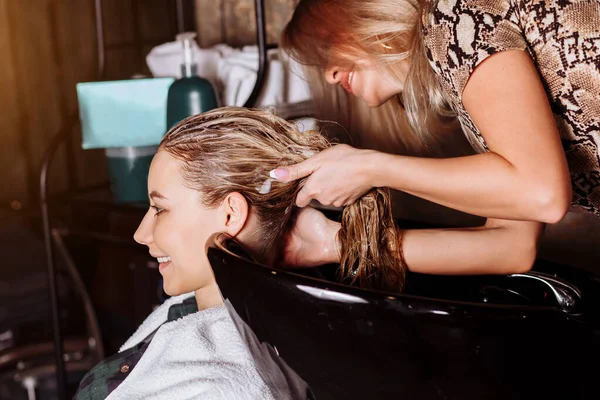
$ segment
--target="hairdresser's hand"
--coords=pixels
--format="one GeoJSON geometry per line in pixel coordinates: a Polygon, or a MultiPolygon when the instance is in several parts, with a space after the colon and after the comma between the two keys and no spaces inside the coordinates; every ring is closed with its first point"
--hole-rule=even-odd
{"type": "Polygon", "coordinates": [[[282,254],[284,265],[291,268],[297,267],[302,268],[313,267],[331,263],[339,263],[339,252],[337,244],[337,233],[340,228],[340,224],[327,218],[323,213],[311,207],[307,207],[300,209],[294,209],[293,223],[292,227],[284,239],[284,246],[282,254]]]}
{"type": "Polygon", "coordinates": [[[296,165],[278,168],[272,172],[279,181],[288,182],[309,176],[308,180],[297,196],[296,203],[297,207],[306,207],[313,198],[323,205],[331,205],[338,207],[352,204],[374,186],[371,177],[371,170],[374,164],[372,157],[378,153],[371,150],[360,150],[347,145],[340,144],[327,149],[312,157],[296,165]]]}

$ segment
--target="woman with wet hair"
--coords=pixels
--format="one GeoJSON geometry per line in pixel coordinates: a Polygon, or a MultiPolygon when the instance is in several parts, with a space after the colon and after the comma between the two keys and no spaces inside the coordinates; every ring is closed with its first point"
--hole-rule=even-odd
{"type": "Polygon", "coordinates": [[[380,149],[400,148],[401,156],[338,145],[296,165],[279,167],[272,173],[283,182],[308,178],[296,200],[301,208],[314,199],[325,205],[348,206],[374,187],[390,187],[457,210],[487,218],[484,227],[462,229],[407,230],[403,235],[402,250],[409,270],[418,272],[479,274],[529,271],[536,258],[538,240],[545,224],[560,222],[568,209],[600,216],[600,3],[596,0],[557,1],[475,0],[300,0],[282,35],[281,47],[305,67],[322,117],[337,119],[355,135],[354,144],[377,144],[380,149]],[[472,154],[444,159],[435,151],[440,141],[446,146],[457,138],[451,133],[461,128],[472,148],[472,154]]]}
{"type": "Polygon", "coordinates": [[[310,257],[294,261],[310,267],[329,259],[340,262],[340,279],[365,287],[398,292],[404,288],[405,269],[391,212],[388,189],[371,189],[343,211],[341,224],[326,218],[318,211],[308,208],[295,215],[294,202],[305,180],[301,179],[286,183],[273,179],[268,172],[280,165],[295,165],[330,147],[329,141],[317,131],[300,132],[296,126],[266,111],[230,107],[217,109],[188,118],[175,126],[165,135],[151,164],[148,180],[150,207],[134,236],[137,242],[148,247],[150,254],[158,260],[165,292],[172,297],[151,314],[117,354],[103,361],[83,378],[76,399],[184,398],[265,399],[305,399],[310,393],[305,383],[263,344],[259,343],[228,303],[223,300],[207,259],[205,244],[214,233],[224,233],[234,238],[255,260],[266,265],[279,265],[281,253],[285,249],[288,260],[300,253],[292,243],[322,242],[327,236],[332,238],[310,257]],[[291,228],[296,218],[313,226],[310,236],[299,238],[291,228]],[[250,338],[250,345],[243,343],[242,338],[250,338]]]}
{"type": "MultiPolygon", "coordinates": [[[[241,108],[222,108],[189,118],[168,133],[163,140],[154,162],[159,163],[164,159],[177,164],[186,186],[197,192],[202,206],[212,211],[225,207],[227,217],[221,217],[226,223],[222,231],[238,239],[248,250],[255,259],[270,266],[280,253],[291,225],[295,200],[306,179],[301,179],[285,183],[272,178],[269,172],[280,165],[294,165],[332,146],[321,133],[312,130],[300,132],[295,125],[268,112],[241,108]]],[[[332,239],[318,252],[336,259],[341,255],[340,278],[365,287],[399,291],[403,289],[405,270],[397,245],[398,239],[391,211],[388,189],[375,188],[369,191],[343,210],[340,224],[324,219],[320,220],[316,233],[320,236],[333,233],[332,239]]],[[[157,226],[171,217],[161,198],[153,195],[155,188],[150,187],[152,206],[158,213],[155,218],[146,218],[140,226],[136,240],[141,243],[149,243],[140,233],[147,232],[145,222],[157,226]]],[[[197,243],[205,243],[206,237],[192,239],[197,243]]],[[[178,241],[184,248],[193,248],[193,245],[178,241]]],[[[221,230],[206,228],[207,235],[221,230]]],[[[170,256],[168,249],[162,249],[157,252],[170,256]]]]}

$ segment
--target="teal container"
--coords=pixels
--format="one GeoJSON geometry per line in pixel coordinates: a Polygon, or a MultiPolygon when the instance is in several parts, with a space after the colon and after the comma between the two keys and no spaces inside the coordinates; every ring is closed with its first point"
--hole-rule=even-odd
{"type": "Polygon", "coordinates": [[[167,129],[169,129],[182,120],[190,116],[198,114],[218,107],[216,96],[211,83],[206,79],[196,76],[184,77],[173,82],[169,89],[167,99],[167,129]]]}
{"type": "Polygon", "coordinates": [[[159,144],[166,131],[166,104],[168,91],[175,78],[150,78],[148,79],[133,79],[117,81],[89,82],[82,82],[77,84],[77,93],[82,135],[82,145],[83,149],[127,147],[154,146],[159,144]]]}
{"type": "Polygon", "coordinates": [[[197,76],[197,67],[193,60],[192,51],[192,43],[196,35],[194,32],[186,32],[177,35],[177,40],[182,43],[183,57],[181,68],[182,77],[174,81],[169,88],[167,98],[167,109],[166,116],[167,130],[171,129],[174,125],[186,118],[218,107],[218,103],[216,93],[212,85],[207,79],[197,76]]]}
{"type": "Polygon", "coordinates": [[[148,203],[148,175],[151,162],[158,148],[157,146],[147,146],[145,147],[133,147],[109,148],[105,150],[112,193],[116,203],[148,203]]]}

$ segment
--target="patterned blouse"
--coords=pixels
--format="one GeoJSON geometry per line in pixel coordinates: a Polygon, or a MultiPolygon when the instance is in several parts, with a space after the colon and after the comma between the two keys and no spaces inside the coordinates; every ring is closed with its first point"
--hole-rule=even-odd
{"type": "Polygon", "coordinates": [[[466,135],[475,150],[479,152],[489,151],[486,141],[465,110],[462,101],[462,92],[474,68],[492,54],[505,50],[514,49],[526,50],[532,58],[542,80],[552,108],[570,169],[573,192],[573,204],[575,208],[600,215],[600,0],[477,0],[431,0],[431,10],[425,9],[423,16],[425,44],[430,63],[450,97],[466,135]]]}

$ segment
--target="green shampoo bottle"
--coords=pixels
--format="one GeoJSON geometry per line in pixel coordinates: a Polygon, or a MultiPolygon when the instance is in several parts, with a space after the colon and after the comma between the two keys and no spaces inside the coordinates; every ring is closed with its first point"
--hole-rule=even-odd
{"type": "Polygon", "coordinates": [[[217,97],[214,89],[212,85],[207,79],[197,76],[197,64],[193,61],[192,50],[192,42],[196,35],[194,32],[186,32],[177,35],[177,41],[182,42],[183,56],[183,61],[181,65],[182,77],[174,81],[169,88],[167,98],[167,130],[182,120],[190,116],[218,107],[217,97]]]}

